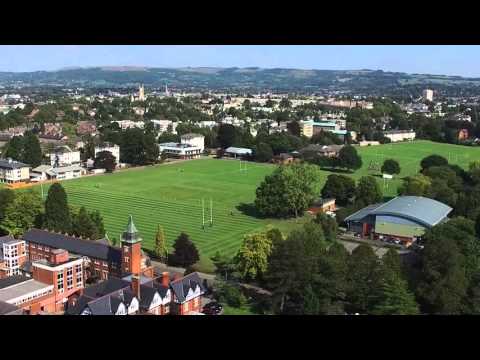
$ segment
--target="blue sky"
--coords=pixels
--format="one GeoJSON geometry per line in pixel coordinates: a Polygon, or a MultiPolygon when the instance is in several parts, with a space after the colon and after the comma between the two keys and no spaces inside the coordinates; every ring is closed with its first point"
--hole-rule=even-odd
{"type": "Polygon", "coordinates": [[[202,66],[241,67],[253,66],[267,68],[277,67],[311,69],[378,69],[389,71],[469,76],[480,77],[480,67],[477,62],[480,57],[480,46],[431,46],[367,45],[317,46],[277,45],[273,46],[203,45],[180,46],[165,45],[151,46],[117,45],[99,46],[72,45],[58,46],[30,45],[15,46],[0,45],[0,71],[22,71],[53,70],[74,66],[95,66],[118,65],[168,67],[202,66]]]}

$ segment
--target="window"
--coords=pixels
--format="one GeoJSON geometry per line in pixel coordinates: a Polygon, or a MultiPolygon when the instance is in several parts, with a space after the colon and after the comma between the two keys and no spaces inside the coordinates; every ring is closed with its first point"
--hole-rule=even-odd
{"type": "Polygon", "coordinates": [[[61,294],[64,290],[64,276],[63,271],[61,271],[57,273],[57,289],[61,294]]]}
{"type": "Polygon", "coordinates": [[[67,290],[69,290],[73,288],[73,267],[69,267],[68,269],[67,267],[67,290]]]}

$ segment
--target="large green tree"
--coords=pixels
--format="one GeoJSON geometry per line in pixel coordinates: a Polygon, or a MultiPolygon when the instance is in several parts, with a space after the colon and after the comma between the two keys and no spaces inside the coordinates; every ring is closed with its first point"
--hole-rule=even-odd
{"type": "Polygon", "coordinates": [[[20,192],[15,195],[14,201],[7,206],[4,211],[4,217],[0,225],[4,232],[16,237],[24,234],[25,232],[33,227],[40,227],[42,220],[42,209],[43,211],[42,201],[38,193],[31,191],[24,192],[20,192]]]}
{"type": "Polygon", "coordinates": [[[468,284],[465,272],[465,260],[458,247],[455,240],[442,234],[434,230],[426,233],[425,238],[425,247],[421,255],[422,261],[422,265],[420,275],[420,280],[416,288],[417,297],[420,302],[422,312],[433,314],[461,314],[464,310],[466,293],[468,284]]]}
{"type": "Polygon", "coordinates": [[[0,189],[0,224],[3,219],[5,215],[5,211],[8,206],[13,203],[13,202],[15,198],[15,193],[14,191],[7,188],[3,189],[0,189]]]}
{"type": "Polygon", "coordinates": [[[235,261],[239,272],[244,279],[253,280],[263,277],[261,276],[266,272],[268,264],[268,259],[272,250],[272,242],[265,232],[261,233],[254,233],[245,235],[243,242],[235,258],[235,261]]]}
{"type": "Polygon", "coordinates": [[[233,145],[235,141],[236,134],[236,130],[234,126],[230,124],[221,124],[218,129],[217,136],[217,138],[218,142],[223,149],[225,149],[233,145]]]}
{"type": "Polygon", "coordinates": [[[260,142],[255,148],[254,151],[255,160],[259,162],[266,162],[270,161],[273,157],[273,153],[272,149],[269,144],[260,142]]]}
{"type": "Polygon", "coordinates": [[[89,239],[95,240],[99,238],[98,231],[96,224],[92,220],[86,209],[82,206],[79,210],[77,214],[72,214],[72,231],[75,236],[80,236],[89,239]]]}
{"type": "Polygon", "coordinates": [[[23,143],[23,156],[22,161],[27,164],[34,168],[40,165],[42,161],[42,152],[39,141],[37,136],[31,132],[27,132],[24,136],[23,143]]]}
{"type": "Polygon", "coordinates": [[[393,159],[388,159],[386,160],[385,160],[381,168],[381,172],[385,174],[389,174],[392,175],[396,174],[400,174],[400,167],[399,162],[393,159]]]}
{"type": "Polygon", "coordinates": [[[364,206],[380,202],[383,197],[381,189],[377,181],[374,177],[370,176],[365,176],[359,179],[356,190],[355,202],[363,204],[364,206]]]}
{"type": "Polygon", "coordinates": [[[362,160],[353,146],[347,145],[342,148],[339,153],[337,162],[338,166],[351,170],[356,170],[362,168],[362,160]]]}
{"type": "Polygon", "coordinates": [[[314,166],[306,164],[293,164],[295,165],[283,166],[278,167],[271,175],[267,176],[257,189],[256,192],[255,206],[259,213],[264,216],[281,217],[301,216],[318,194],[317,183],[318,185],[319,172],[314,166]]]}
{"type": "Polygon", "coordinates": [[[199,254],[197,249],[194,243],[190,239],[186,233],[182,232],[178,237],[175,242],[173,246],[174,250],[173,257],[174,262],[178,265],[186,268],[191,266],[196,263],[199,259],[199,254]]]}
{"type": "Polygon", "coordinates": [[[68,205],[67,195],[63,187],[60,183],[54,183],[49,189],[45,204],[45,212],[44,227],[50,230],[58,232],[64,232],[69,233],[72,229],[72,223],[69,206],[68,205]]]}
{"type": "Polygon", "coordinates": [[[109,151],[102,151],[96,154],[98,155],[95,157],[93,166],[97,169],[105,169],[107,173],[112,173],[115,169],[117,165],[115,156],[109,151]]]}
{"type": "Polygon", "coordinates": [[[443,157],[439,155],[434,154],[426,157],[422,159],[420,164],[423,171],[433,166],[443,166],[448,165],[448,160],[443,157]]]}
{"type": "Polygon", "coordinates": [[[332,198],[336,199],[336,204],[343,206],[347,205],[348,203],[352,201],[355,195],[355,181],[349,177],[342,175],[332,174],[328,176],[324,186],[322,189],[321,194],[323,198],[332,198]]]}
{"type": "Polygon", "coordinates": [[[385,255],[381,258],[380,273],[380,282],[375,301],[375,305],[371,311],[372,314],[383,315],[414,315],[420,312],[413,293],[408,289],[408,285],[403,275],[401,260],[398,252],[394,249],[389,249],[385,255]]]}
{"type": "Polygon", "coordinates": [[[22,161],[23,157],[24,149],[24,140],[23,136],[13,136],[5,146],[5,151],[4,158],[10,158],[17,161],[22,161]]]}
{"type": "Polygon", "coordinates": [[[277,313],[290,314],[301,314],[308,300],[306,297],[306,290],[307,286],[312,286],[314,280],[318,273],[320,259],[323,255],[328,247],[328,243],[325,239],[321,226],[314,223],[307,223],[302,228],[296,229],[291,232],[286,240],[276,242],[269,259],[268,268],[265,277],[265,286],[273,291],[273,296],[274,310],[277,313]]]}
{"type": "Polygon", "coordinates": [[[316,216],[314,220],[315,223],[320,224],[324,233],[326,240],[332,242],[336,241],[338,229],[338,226],[336,220],[330,216],[320,212],[316,216]]]}
{"type": "Polygon", "coordinates": [[[416,175],[407,177],[403,179],[403,183],[399,186],[398,191],[400,195],[423,196],[429,191],[431,184],[431,179],[428,177],[421,174],[416,175]]]}
{"type": "Polygon", "coordinates": [[[348,305],[346,310],[349,312],[367,314],[373,309],[378,291],[380,276],[380,264],[377,256],[369,245],[361,244],[353,250],[348,262],[347,288],[347,292],[346,296],[348,305]]]}

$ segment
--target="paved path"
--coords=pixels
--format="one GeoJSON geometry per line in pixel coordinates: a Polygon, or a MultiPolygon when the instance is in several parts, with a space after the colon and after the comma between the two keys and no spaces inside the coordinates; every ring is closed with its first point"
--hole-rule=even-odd
{"type": "MultiPolygon", "coordinates": [[[[167,271],[177,273],[184,274],[186,269],[185,268],[169,266],[163,263],[153,260],[151,260],[152,266],[156,267],[157,268],[161,271],[167,271]]],[[[214,281],[215,279],[215,275],[213,274],[209,274],[198,272],[199,275],[201,279],[205,279],[208,281],[214,281]]]]}

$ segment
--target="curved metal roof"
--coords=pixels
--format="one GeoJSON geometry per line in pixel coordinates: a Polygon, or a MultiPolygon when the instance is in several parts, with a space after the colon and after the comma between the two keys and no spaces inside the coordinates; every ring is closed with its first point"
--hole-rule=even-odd
{"type": "Polygon", "coordinates": [[[434,226],[446,218],[449,213],[454,209],[438,201],[429,198],[414,196],[399,196],[381,205],[369,213],[372,215],[390,215],[402,217],[419,223],[428,227],[434,226]]]}

